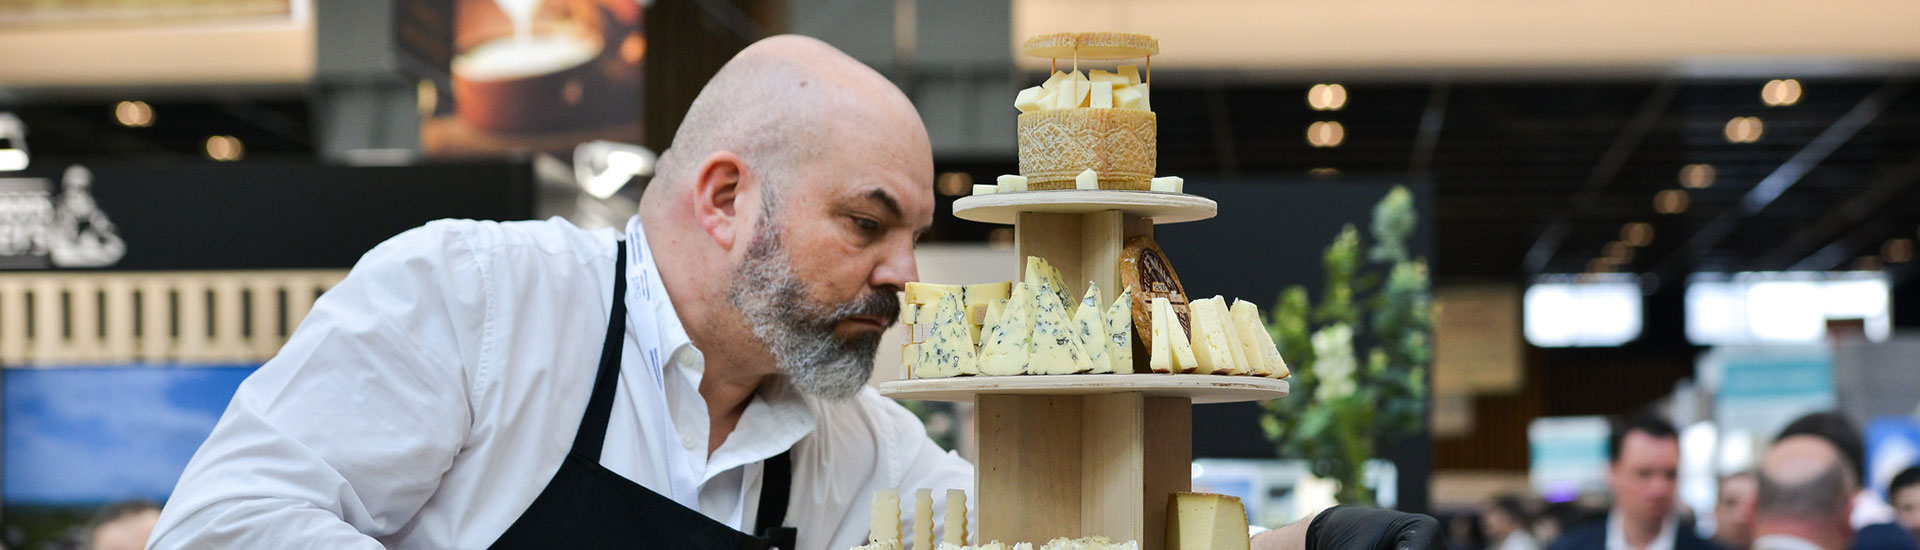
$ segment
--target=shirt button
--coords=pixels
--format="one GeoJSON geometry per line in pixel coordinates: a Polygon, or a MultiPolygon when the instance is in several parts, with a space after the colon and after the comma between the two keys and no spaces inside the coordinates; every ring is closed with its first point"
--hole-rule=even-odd
{"type": "Polygon", "coordinates": [[[691,435],[683,435],[681,438],[681,442],[684,448],[690,451],[696,449],[699,442],[691,435]]]}

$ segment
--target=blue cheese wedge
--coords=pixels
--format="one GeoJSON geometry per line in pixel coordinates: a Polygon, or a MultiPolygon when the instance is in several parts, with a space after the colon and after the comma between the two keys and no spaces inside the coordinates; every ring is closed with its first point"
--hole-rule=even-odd
{"type": "Polygon", "coordinates": [[[1088,372],[1091,368],[1077,334],[1072,328],[1068,313],[1055,290],[1047,281],[1043,280],[1039,289],[1034,292],[1033,331],[1028,351],[1029,374],[1072,374],[1088,372]]]}
{"type": "Polygon", "coordinates": [[[978,366],[981,375],[1000,376],[1025,374],[1028,363],[1028,350],[1034,325],[1032,312],[1034,299],[1032,291],[1023,282],[1016,285],[999,314],[982,333],[982,346],[978,366]]]}
{"type": "MultiPolygon", "coordinates": [[[[1043,282],[1056,292],[1059,301],[1063,303],[1072,303],[1070,294],[1064,278],[1057,269],[1050,265],[1045,259],[1038,256],[1028,256],[1023,280],[1028,286],[1030,290],[1039,288],[1043,282]]],[[[1072,311],[1067,312],[1070,316],[1072,311]]]]}
{"type": "Polygon", "coordinates": [[[920,356],[913,371],[917,378],[940,378],[979,374],[972,338],[959,295],[955,293],[942,296],[937,307],[934,328],[928,340],[919,344],[920,356]]]}
{"type": "Polygon", "coordinates": [[[1109,356],[1113,371],[1117,373],[1133,373],[1132,322],[1132,288],[1124,288],[1105,314],[1109,340],[1109,356]]]}
{"type": "Polygon", "coordinates": [[[1109,346],[1110,337],[1101,304],[1101,297],[1098,285],[1090,281],[1086,293],[1073,316],[1073,326],[1078,340],[1081,344],[1092,373],[1114,373],[1109,346]]]}

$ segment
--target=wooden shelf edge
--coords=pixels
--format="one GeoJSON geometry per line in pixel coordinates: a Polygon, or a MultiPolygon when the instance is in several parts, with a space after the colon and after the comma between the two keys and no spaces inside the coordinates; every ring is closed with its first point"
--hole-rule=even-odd
{"type": "Polygon", "coordinates": [[[1195,404],[1258,401],[1287,397],[1290,389],[1290,381],[1256,377],[1194,374],[1080,374],[1064,375],[977,376],[937,379],[911,379],[886,381],[876,384],[881,395],[897,399],[970,402],[978,395],[1086,395],[1124,393],[1140,393],[1152,396],[1190,398],[1195,404]]]}
{"type": "Polygon", "coordinates": [[[1214,201],[1202,196],[1181,193],[1117,190],[1050,190],[973,196],[958,198],[953,205],[954,216],[982,223],[1013,224],[1021,212],[1056,213],[1083,213],[1118,210],[1132,216],[1150,219],[1156,224],[1178,223],[1205,220],[1217,216],[1218,204],[1214,201]]]}

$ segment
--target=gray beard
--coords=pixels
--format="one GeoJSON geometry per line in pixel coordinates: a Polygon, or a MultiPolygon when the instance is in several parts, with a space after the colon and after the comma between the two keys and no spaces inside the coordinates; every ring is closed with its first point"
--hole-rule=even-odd
{"type": "Polygon", "coordinates": [[[854,316],[873,315],[888,319],[898,318],[898,299],[890,293],[875,290],[853,302],[834,305],[816,304],[808,299],[805,284],[794,271],[777,226],[764,217],[756,225],[755,238],[729,284],[728,301],[740,312],[756,338],[769,350],[777,369],[802,393],[830,399],[846,399],[856,394],[870,378],[880,333],[865,334],[843,341],[832,332],[838,322],[854,316]]]}

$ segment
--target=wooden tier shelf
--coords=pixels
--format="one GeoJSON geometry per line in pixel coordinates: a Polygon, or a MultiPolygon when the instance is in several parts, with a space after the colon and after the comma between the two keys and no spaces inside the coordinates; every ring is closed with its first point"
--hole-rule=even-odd
{"type": "Polygon", "coordinates": [[[1195,404],[1259,401],[1287,397],[1290,386],[1289,381],[1258,377],[1193,374],[1081,374],[1071,375],[976,376],[935,379],[912,379],[887,381],[877,384],[880,393],[891,398],[917,400],[971,402],[979,395],[1081,395],[1123,393],[1139,393],[1153,397],[1177,397],[1190,399],[1195,404]]]}
{"type": "Polygon", "coordinates": [[[999,224],[1014,224],[1021,213],[1081,214],[1117,210],[1131,217],[1149,219],[1156,224],[1188,222],[1213,218],[1217,213],[1217,203],[1205,197],[1191,194],[1117,190],[1049,190],[973,196],[957,199],[953,207],[955,216],[965,220],[999,224]]]}

